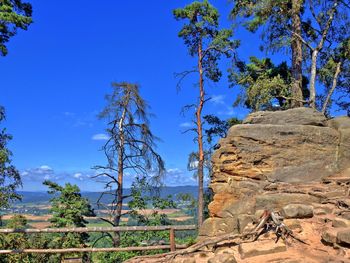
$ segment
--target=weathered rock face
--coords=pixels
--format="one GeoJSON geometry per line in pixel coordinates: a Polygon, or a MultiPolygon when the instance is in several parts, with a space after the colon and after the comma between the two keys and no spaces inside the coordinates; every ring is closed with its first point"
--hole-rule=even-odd
{"type": "MultiPolygon", "coordinates": [[[[304,205],[319,204],[322,200],[346,195],[346,189],[337,183],[336,177],[350,177],[350,133],[350,117],[340,117],[328,121],[321,113],[308,108],[298,108],[285,111],[271,112],[259,112],[249,115],[242,125],[232,126],[227,137],[219,141],[219,147],[213,155],[213,175],[210,186],[214,193],[214,200],[209,206],[211,218],[204,222],[200,235],[205,236],[212,236],[227,232],[242,232],[244,227],[256,219],[260,211],[266,209],[279,210],[291,204],[299,205],[296,211],[289,209],[290,217],[295,213],[300,218],[305,211],[298,209],[304,205]]],[[[313,213],[311,208],[307,211],[308,217],[313,213]]],[[[316,212],[320,212],[320,207],[313,206],[316,212]]]]}

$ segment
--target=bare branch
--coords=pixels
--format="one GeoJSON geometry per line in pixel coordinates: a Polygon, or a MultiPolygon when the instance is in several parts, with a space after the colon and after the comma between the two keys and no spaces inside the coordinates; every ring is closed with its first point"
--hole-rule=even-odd
{"type": "Polygon", "coordinates": [[[341,70],[342,62],[340,61],[337,63],[336,70],[333,77],[332,86],[328,93],[322,108],[322,112],[324,115],[326,111],[332,95],[333,95],[335,88],[336,90],[339,75],[341,72],[341,70]]]}
{"type": "Polygon", "coordinates": [[[189,75],[193,73],[195,73],[199,71],[196,69],[192,69],[194,70],[188,70],[178,73],[174,73],[175,78],[178,78],[179,79],[176,85],[177,92],[179,92],[181,89],[181,85],[184,79],[189,75]]]}
{"type": "Polygon", "coordinates": [[[275,97],[280,98],[287,100],[292,100],[303,103],[309,103],[312,101],[302,100],[301,100],[297,98],[284,96],[283,95],[279,95],[275,97]]]}
{"type": "Polygon", "coordinates": [[[322,49],[330,28],[338,5],[338,0],[335,0],[332,9],[330,10],[330,14],[325,27],[322,34],[321,39],[317,47],[318,50],[320,50],[322,49]]]}
{"type": "Polygon", "coordinates": [[[312,51],[316,50],[315,49],[315,48],[311,46],[311,44],[306,41],[303,37],[295,32],[292,32],[294,31],[288,29],[288,31],[297,37],[298,37],[300,41],[312,51]]]}

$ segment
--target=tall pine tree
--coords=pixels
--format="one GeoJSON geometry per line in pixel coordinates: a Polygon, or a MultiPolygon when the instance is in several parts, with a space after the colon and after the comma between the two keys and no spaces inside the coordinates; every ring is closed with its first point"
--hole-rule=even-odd
{"type": "Polygon", "coordinates": [[[204,207],[203,188],[205,153],[203,141],[203,127],[202,113],[204,105],[206,101],[205,80],[216,82],[220,80],[222,73],[219,68],[218,63],[219,59],[223,56],[230,57],[235,49],[238,45],[238,41],[232,41],[232,31],[227,29],[219,30],[219,15],[218,10],[211,5],[207,0],[201,2],[195,1],[183,8],[175,9],[173,13],[176,20],[185,21],[181,30],[178,35],[183,39],[191,57],[197,58],[197,66],[194,70],[186,71],[180,75],[181,79],[190,73],[198,73],[198,88],[199,94],[197,103],[194,105],[195,111],[195,117],[196,129],[194,129],[198,146],[198,184],[199,188],[198,199],[198,226],[201,226],[203,222],[203,211],[204,207]]]}

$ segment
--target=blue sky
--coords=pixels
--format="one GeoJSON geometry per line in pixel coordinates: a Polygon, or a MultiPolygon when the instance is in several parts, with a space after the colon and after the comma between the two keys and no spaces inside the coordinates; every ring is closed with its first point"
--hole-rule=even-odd
{"type": "MultiPolygon", "coordinates": [[[[195,102],[197,95],[192,78],[185,81],[180,92],[176,91],[176,80],[173,73],[193,68],[195,61],[189,57],[181,39],[176,36],[182,24],[173,18],[172,9],[185,6],[191,1],[115,1],[111,0],[95,1],[76,0],[46,1],[32,0],[34,22],[26,32],[21,31],[10,40],[8,57],[0,57],[1,93],[0,104],[5,106],[7,113],[7,120],[5,125],[14,138],[9,145],[14,154],[13,162],[22,173],[24,190],[32,191],[45,189],[42,185],[43,179],[51,179],[60,183],[69,182],[77,183],[83,191],[101,190],[103,186],[88,178],[95,173],[90,168],[98,164],[105,164],[105,159],[100,149],[104,142],[104,124],[95,117],[105,104],[104,95],[111,91],[110,85],[111,81],[128,81],[140,84],[142,94],[151,106],[151,110],[156,116],[151,122],[152,131],[163,140],[158,145],[158,150],[165,160],[168,171],[166,185],[183,185],[196,184],[190,173],[186,171],[188,153],[196,149],[191,134],[183,134],[191,119],[191,113],[184,117],[180,113],[182,106],[195,102]]],[[[231,107],[237,93],[237,89],[229,89],[225,73],[223,80],[216,84],[207,84],[207,93],[213,98],[207,105],[205,112],[215,114],[224,119],[235,116],[241,118],[247,114],[246,110],[231,107]]],[[[240,56],[246,58],[251,55],[259,55],[259,40],[257,36],[241,30],[236,33],[236,38],[241,39],[240,56]]],[[[221,21],[224,28],[232,25],[227,16],[231,5],[225,1],[212,1],[222,14],[221,21]]],[[[228,66],[230,61],[222,61],[222,67],[228,66]]],[[[125,183],[130,184],[132,178],[127,176],[125,183]]]]}

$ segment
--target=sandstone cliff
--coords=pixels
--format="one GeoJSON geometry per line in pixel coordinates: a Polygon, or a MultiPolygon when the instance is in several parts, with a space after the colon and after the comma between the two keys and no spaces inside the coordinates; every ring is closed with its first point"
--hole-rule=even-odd
{"type": "Polygon", "coordinates": [[[325,181],[333,182],[330,177],[350,177],[350,124],[350,118],[342,117],[328,120],[320,113],[308,108],[298,108],[285,111],[269,112],[259,112],[249,115],[242,125],[233,126],[230,130],[227,137],[220,140],[219,147],[215,152],[212,159],[213,165],[213,175],[210,186],[214,193],[214,201],[209,205],[210,217],[204,224],[200,232],[202,236],[210,236],[233,231],[241,232],[247,224],[255,220],[257,216],[262,209],[280,210],[287,204],[320,204],[328,198],[345,197],[347,189],[336,182],[324,184],[325,181]]]}

